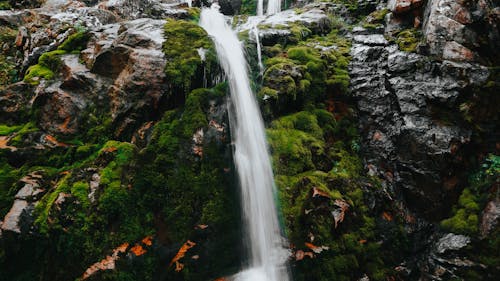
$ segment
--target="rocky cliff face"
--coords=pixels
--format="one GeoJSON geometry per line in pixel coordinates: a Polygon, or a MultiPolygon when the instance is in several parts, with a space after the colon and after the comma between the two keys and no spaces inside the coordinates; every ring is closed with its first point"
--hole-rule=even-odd
{"type": "MultiPolygon", "coordinates": [[[[340,1],[309,2],[304,0],[286,4],[295,7],[252,25],[245,14],[232,19],[246,48],[257,97],[266,120],[284,227],[290,241],[290,265],[296,280],[494,280],[499,273],[498,199],[499,147],[498,5],[494,1],[402,0],[340,1]],[[262,64],[258,64],[257,41],[261,46],[262,64]]],[[[231,156],[230,129],[227,119],[227,89],[211,41],[196,23],[200,10],[175,1],[74,1],[0,1],[0,119],[0,280],[211,280],[236,273],[243,264],[238,195],[231,156]]],[[[254,11],[252,1],[220,1],[226,14],[254,11]]]]}

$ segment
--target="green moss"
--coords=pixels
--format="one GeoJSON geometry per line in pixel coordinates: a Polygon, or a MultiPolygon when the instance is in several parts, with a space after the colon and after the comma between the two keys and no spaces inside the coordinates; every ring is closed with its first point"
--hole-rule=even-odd
{"type": "Polygon", "coordinates": [[[479,216],[481,211],[488,200],[489,189],[496,180],[500,172],[500,158],[496,155],[490,154],[485,160],[480,169],[475,173],[470,176],[469,182],[470,186],[462,191],[456,206],[453,209],[453,213],[451,217],[441,221],[441,226],[447,230],[456,233],[461,233],[469,235],[477,234],[479,229],[479,216]]]}
{"type": "Polygon", "coordinates": [[[0,134],[1,136],[10,135],[10,134],[18,131],[23,127],[18,125],[16,126],[12,126],[1,124],[0,125],[0,134]]]}
{"type": "Polygon", "coordinates": [[[37,79],[42,78],[46,80],[49,80],[53,79],[55,75],[53,71],[48,68],[44,66],[36,64],[28,68],[27,73],[24,78],[24,81],[33,85],[37,85],[41,82],[37,79]]]}
{"type": "Polygon", "coordinates": [[[16,48],[14,44],[17,33],[17,30],[11,28],[7,26],[2,25],[0,28],[0,45],[2,46],[2,50],[0,50],[0,87],[8,84],[16,82],[17,78],[17,70],[15,58],[16,48]]]}
{"type": "Polygon", "coordinates": [[[11,5],[10,5],[9,1],[0,1],[0,10],[6,10],[11,9],[11,5]]]}
{"type": "Polygon", "coordinates": [[[208,51],[206,59],[210,62],[210,56],[214,56],[209,51],[213,49],[213,45],[205,31],[195,23],[183,20],[168,20],[164,27],[164,36],[166,40],[164,44],[163,48],[167,61],[165,72],[170,84],[179,86],[184,90],[189,90],[193,78],[197,71],[203,64],[203,62],[198,53],[197,49],[202,48],[208,51]]]}
{"type": "Polygon", "coordinates": [[[415,52],[419,42],[421,41],[421,36],[422,38],[421,32],[416,30],[417,29],[409,29],[401,31],[397,34],[396,39],[396,43],[398,44],[399,48],[401,51],[410,52],[415,52]]]}
{"type": "Polygon", "coordinates": [[[73,52],[79,53],[86,45],[91,35],[86,31],[79,31],[69,36],[56,50],[48,52],[41,55],[38,61],[38,64],[32,66],[28,69],[24,79],[25,82],[35,85],[39,84],[39,79],[42,78],[46,80],[52,80],[59,71],[61,66],[61,61],[60,56],[73,52]]]}
{"type": "Polygon", "coordinates": [[[16,136],[11,139],[10,144],[13,146],[22,146],[25,135],[29,134],[30,133],[35,132],[39,130],[36,125],[32,122],[28,122],[30,123],[23,124],[21,128],[17,129],[16,136]]]}
{"type": "Polygon", "coordinates": [[[90,38],[90,33],[86,31],[79,31],[69,36],[58,48],[58,50],[60,50],[64,51],[68,53],[74,52],[78,52],[78,53],[85,48],[86,48],[87,43],[90,38]]]}

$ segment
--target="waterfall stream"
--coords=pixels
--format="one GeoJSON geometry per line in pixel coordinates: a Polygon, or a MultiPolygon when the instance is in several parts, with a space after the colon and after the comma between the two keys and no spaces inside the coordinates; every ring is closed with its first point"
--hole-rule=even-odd
{"type": "Polygon", "coordinates": [[[201,13],[200,24],[211,37],[215,44],[219,61],[227,77],[231,94],[231,104],[229,112],[234,149],[234,158],[241,188],[241,196],[244,218],[245,238],[249,251],[249,268],[235,276],[234,280],[271,281],[283,281],[290,280],[286,264],[289,253],[285,246],[286,241],[281,235],[275,200],[276,193],[272,169],[267,147],[264,123],[257,103],[251,89],[248,73],[248,69],[243,50],[243,45],[238,39],[236,34],[227,23],[225,18],[218,10],[218,5],[214,4],[211,8],[204,8],[201,13]]]}
{"type": "MultiPolygon", "coordinates": [[[[267,15],[272,15],[277,13],[281,11],[281,0],[270,0],[268,1],[267,10],[267,15]]],[[[256,12],[257,16],[261,16],[264,14],[263,11],[263,1],[265,0],[258,0],[257,4],[257,8],[256,12]]]]}

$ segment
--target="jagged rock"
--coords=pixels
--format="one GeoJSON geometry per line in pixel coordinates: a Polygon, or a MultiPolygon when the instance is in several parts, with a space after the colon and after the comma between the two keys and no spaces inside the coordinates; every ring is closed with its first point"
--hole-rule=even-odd
{"type": "Polygon", "coordinates": [[[219,2],[221,14],[222,13],[226,15],[233,15],[238,13],[240,9],[242,4],[242,0],[220,0],[219,2]]]}
{"type": "Polygon", "coordinates": [[[470,243],[470,238],[466,236],[462,235],[458,235],[450,233],[449,233],[443,237],[438,241],[436,245],[436,249],[437,253],[442,254],[448,251],[455,251],[461,249],[466,246],[470,243]]]}
{"type": "Polygon", "coordinates": [[[158,0],[114,0],[112,1],[103,1],[97,6],[102,9],[108,10],[114,13],[119,17],[125,20],[130,20],[142,18],[163,19],[168,17],[179,18],[188,18],[190,13],[185,9],[186,5],[185,3],[164,3],[164,1],[158,0]]]}
{"type": "Polygon", "coordinates": [[[481,60],[485,62],[493,63],[498,62],[498,50],[500,46],[500,37],[498,29],[498,20],[495,20],[496,14],[495,10],[499,5],[493,1],[480,0],[476,1],[430,0],[427,6],[424,18],[423,30],[426,41],[430,48],[429,50],[431,54],[436,55],[445,59],[471,61],[481,60]]]}
{"type": "Polygon", "coordinates": [[[20,122],[28,113],[31,107],[30,100],[33,95],[33,87],[30,85],[23,82],[15,83],[4,88],[0,88],[0,109],[2,113],[0,116],[0,122],[4,123],[9,122],[20,122]]]}
{"type": "Polygon", "coordinates": [[[48,132],[53,134],[72,135],[76,134],[79,130],[83,115],[82,113],[88,102],[80,95],[66,92],[58,88],[53,87],[49,87],[37,96],[35,102],[41,113],[39,123],[40,127],[48,132]]]}
{"type": "Polygon", "coordinates": [[[453,163],[462,156],[458,152],[460,147],[469,143],[471,132],[462,127],[459,120],[447,120],[445,125],[436,111],[445,109],[457,111],[459,97],[466,92],[467,87],[484,83],[488,78],[488,70],[483,66],[445,61],[441,63],[428,60],[425,56],[398,51],[395,45],[388,46],[371,44],[373,40],[361,39],[375,35],[366,35],[354,33],[355,40],[351,52],[353,59],[351,65],[351,88],[354,95],[358,100],[362,127],[369,150],[368,163],[393,168],[396,172],[394,178],[396,186],[399,186],[414,207],[427,214],[436,214],[447,208],[442,202],[449,202],[458,189],[456,177],[463,178],[462,174],[457,172],[453,163]]]}
{"type": "Polygon", "coordinates": [[[18,183],[22,187],[15,196],[15,200],[10,210],[5,217],[1,225],[2,235],[7,233],[22,234],[28,234],[32,229],[32,225],[34,220],[33,216],[33,212],[37,202],[46,191],[43,185],[44,185],[43,173],[39,172],[34,172],[22,178],[18,183]]]}

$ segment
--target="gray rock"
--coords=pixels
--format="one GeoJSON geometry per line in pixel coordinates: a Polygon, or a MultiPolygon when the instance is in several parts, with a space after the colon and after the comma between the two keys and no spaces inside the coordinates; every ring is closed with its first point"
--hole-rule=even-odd
{"type": "Polygon", "coordinates": [[[437,253],[442,254],[448,251],[455,251],[461,249],[466,246],[470,243],[470,238],[466,236],[462,235],[457,235],[452,233],[448,233],[437,242],[436,249],[437,253]]]}

